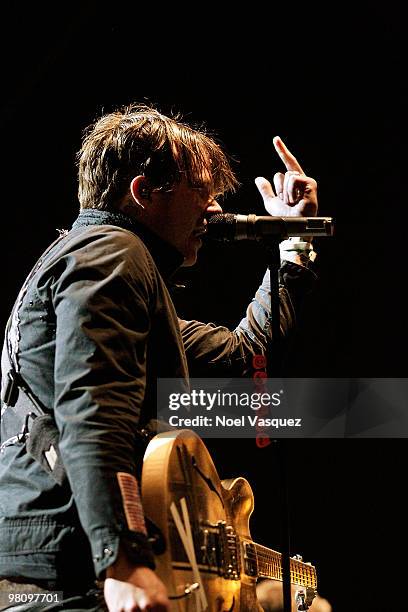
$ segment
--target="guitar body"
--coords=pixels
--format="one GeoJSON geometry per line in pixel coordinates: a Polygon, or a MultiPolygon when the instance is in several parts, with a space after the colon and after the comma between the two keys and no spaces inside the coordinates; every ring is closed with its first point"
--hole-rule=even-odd
{"type": "Polygon", "coordinates": [[[171,597],[182,597],[172,600],[172,611],[177,612],[247,612],[262,611],[256,596],[256,577],[245,572],[239,539],[250,540],[249,519],[254,507],[253,493],[248,482],[242,478],[221,482],[210,455],[201,439],[191,430],[180,430],[157,435],[150,443],[145,454],[142,477],[142,499],[146,516],[161,532],[165,545],[165,551],[156,555],[156,571],[165,584],[171,597]],[[185,595],[185,590],[190,585],[197,585],[190,594],[185,595]],[[191,563],[191,551],[193,547],[196,572],[191,563]]]}

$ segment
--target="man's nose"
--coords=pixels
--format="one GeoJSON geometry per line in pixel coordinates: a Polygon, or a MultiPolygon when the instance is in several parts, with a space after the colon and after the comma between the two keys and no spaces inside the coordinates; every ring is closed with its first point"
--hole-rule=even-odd
{"type": "Polygon", "coordinates": [[[206,214],[222,213],[223,211],[221,207],[218,203],[214,198],[210,198],[206,209],[206,214]]]}

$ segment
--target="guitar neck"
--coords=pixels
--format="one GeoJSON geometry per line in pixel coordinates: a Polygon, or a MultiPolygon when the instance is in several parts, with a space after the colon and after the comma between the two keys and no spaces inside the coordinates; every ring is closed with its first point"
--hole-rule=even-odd
{"type": "MultiPolygon", "coordinates": [[[[257,571],[258,577],[268,578],[282,581],[282,554],[259,544],[252,542],[253,550],[256,557],[257,571]]],[[[311,565],[295,559],[290,558],[290,565],[291,583],[305,587],[317,588],[317,580],[315,567],[311,565]]]]}

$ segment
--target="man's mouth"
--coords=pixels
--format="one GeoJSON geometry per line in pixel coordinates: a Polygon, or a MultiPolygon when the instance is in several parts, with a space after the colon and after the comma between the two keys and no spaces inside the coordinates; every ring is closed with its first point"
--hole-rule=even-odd
{"type": "Polygon", "coordinates": [[[200,227],[195,229],[193,232],[193,236],[197,238],[199,238],[206,234],[207,230],[206,226],[200,226],[200,227]]]}

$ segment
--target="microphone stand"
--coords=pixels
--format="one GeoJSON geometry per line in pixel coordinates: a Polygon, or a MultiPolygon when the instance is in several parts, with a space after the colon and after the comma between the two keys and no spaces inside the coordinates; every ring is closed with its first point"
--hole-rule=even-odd
{"type": "MultiPolygon", "coordinates": [[[[280,268],[281,264],[279,244],[281,237],[273,237],[264,243],[268,257],[268,265],[270,281],[270,303],[272,339],[267,344],[267,374],[268,378],[280,377],[282,373],[282,362],[283,358],[281,329],[280,324],[280,296],[279,292],[280,268]]],[[[285,445],[282,440],[274,440],[275,449],[277,453],[279,467],[281,502],[280,506],[281,512],[281,537],[283,604],[283,612],[291,612],[291,585],[290,562],[290,530],[288,496],[287,468],[286,463],[285,445]]]]}
{"type": "MultiPolygon", "coordinates": [[[[267,343],[266,355],[267,365],[266,369],[268,378],[280,377],[283,371],[282,362],[282,343],[280,323],[280,301],[279,288],[280,266],[280,251],[279,246],[281,239],[291,236],[329,236],[333,235],[332,217],[278,217],[273,219],[269,216],[261,217],[254,215],[240,215],[231,213],[211,215],[208,221],[209,236],[216,240],[262,240],[267,251],[271,293],[270,302],[272,347],[271,339],[267,343]]],[[[274,439],[274,444],[278,457],[281,496],[282,550],[282,573],[284,612],[291,612],[290,538],[287,465],[287,446],[286,441],[274,439]]]]}
{"type": "Polygon", "coordinates": [[[278,237],[269,240],[265,242],[265,246],[268,257],[267,265],[269,270],[270,289],[271,332],[273,343],[273,349],[271,341],[268,342],[267,349],[267,372],[268,378],[279,377],[282,372],[282,343],[280,321],[280,303],[279,288],[280,284],[279,280],[281,263],[279,246],[281,239],[278,237]]]}

